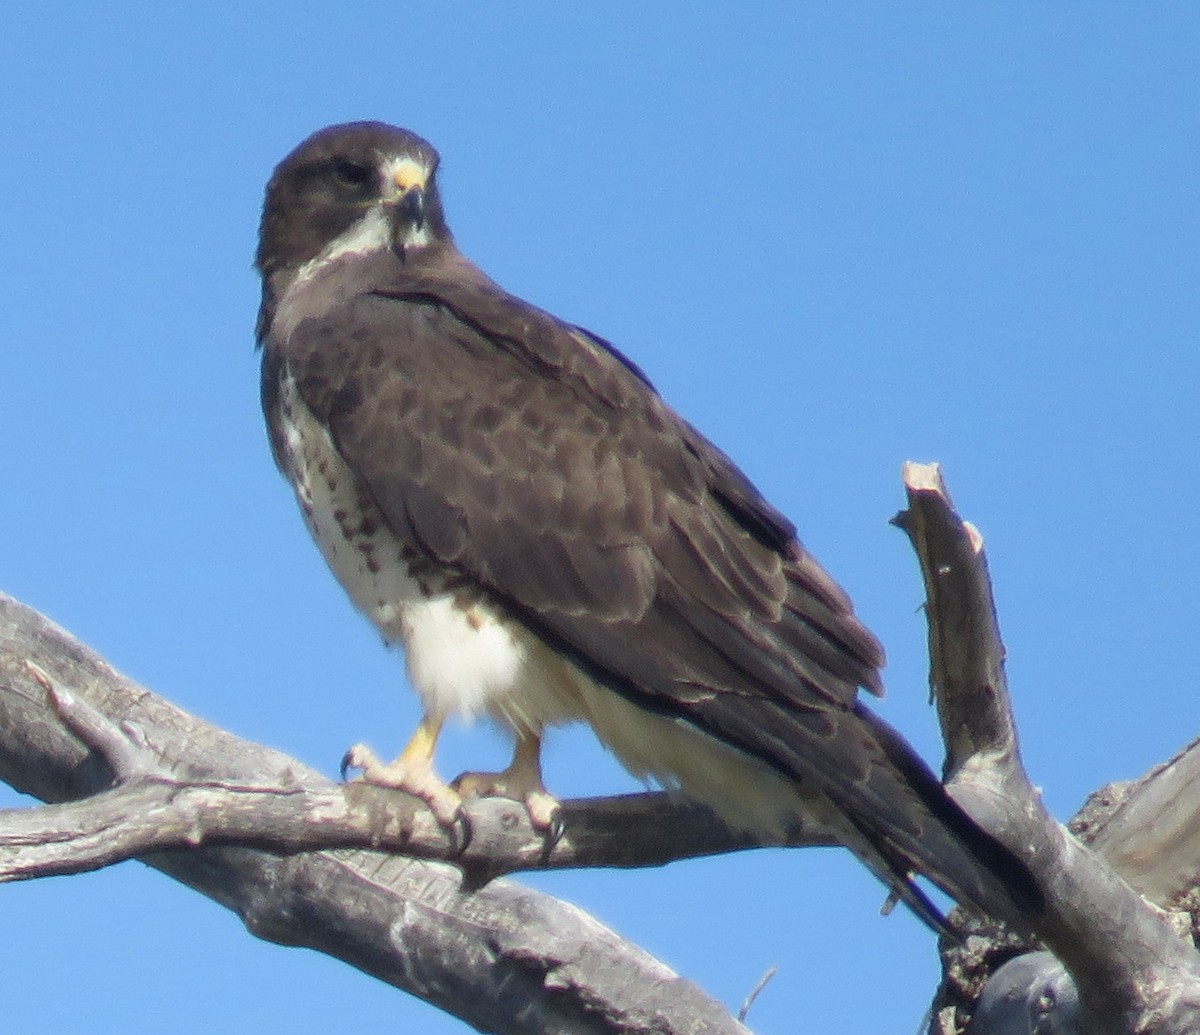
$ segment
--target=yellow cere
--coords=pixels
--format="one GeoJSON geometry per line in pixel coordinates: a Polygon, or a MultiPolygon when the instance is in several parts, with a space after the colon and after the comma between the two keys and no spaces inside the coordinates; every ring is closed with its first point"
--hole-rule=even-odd
{"type": "Polygon", "coordinates": [[[403,157],[389,162],[387,171],[391,180],[403,194],[415,187],[425,188],[429,174],[426,167],[419,162],[409,157],[403,157]]]}

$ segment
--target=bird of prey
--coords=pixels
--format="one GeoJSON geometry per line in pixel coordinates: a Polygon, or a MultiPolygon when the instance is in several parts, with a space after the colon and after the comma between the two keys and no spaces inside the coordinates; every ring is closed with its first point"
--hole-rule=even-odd
{"type": "Polygon", "coordinates": [[[346,756],[364,780],[417,794],[448,824],[458,816],[462,795],[499,793],[523,800],[535,825],[550,829],[557,804],[542,785],[539,744],[548,725],[584,720],[632,773],[677,787],[710,806],[731,826],[775,838],[809,821],[836,835],[923,919],[938,927],[942,917],[913,879],[922,873],[954,897],[996,915],[1012,917],[1021,865],[966,817],[908,745],[858,700],[858,690],[881,693],[882,647],[854,615],[846,595],[802,547],[792,526],[727,457],[665,403],[639,369],[602,338],[508,294],[456,249],[437,188],[438,153],[408,130],[375,121],[323,128],[280,162],[267,187],[257,260],[264,288],[256,335],[263,351],[262,396],[275,461],[292,485],[310,531],[345,591],[388,641],[401,646],[425,715],[401,757],[385,764],[360,744],[346,756]],[[516,738],[513,762],[500,774],[467,774],[450,787],[433,771],[434,746],[445,718],[455,713],[494,718],[516,738]]]}

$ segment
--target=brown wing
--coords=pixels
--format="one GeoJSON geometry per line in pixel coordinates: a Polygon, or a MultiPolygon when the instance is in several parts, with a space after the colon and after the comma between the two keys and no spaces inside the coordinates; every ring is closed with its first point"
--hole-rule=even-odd
{"type": "Polygon", "coordinates": [[[725,456],[664,404],[640,373],[605,343],[501,292],[472,267],[412,274],[301,323],[286,341],[267,341],[268,368],[286,361],[311,412],[328,425],[339,452],[366,482],[390,524],[420,542],[431,557],[471,579],[601,682],[645,708],[683,719],[793,778],[820,789],[876,849],[887,879],[928,919],[929,908],[907,885],[912,868],[994,911],[1004,894],[971,855],[990,852],[995,869],[1012,862],[949,801],[919,758],[856,701],[858,686],[878,691],[882,649],[851,612],[845,595],[796,541],[792,527],[725,456]]]}
{"type": "Polygon", "coordinates": [[[802,703],[811,697],[849,705],[860,684],[876,689],[882,654],[875,640],[851,614],[845,596],[796,543],[791,525],[762,498],[727,458],[669,409],[641,376],[599,341],[493,289],[456,300],[443,288],[438,296],[420,290],[362,295],[297,328],[286,343],[269,343],[269,352],[285,358],[313,415],[329,426],[339,451],[370,487],[384,513],[411,531],[435,559],[458,568],[569,648],[587,651],[586,664],[635,689],[669,698],[680,684],[744,693],[748,678],[764,694],[802,703]],[[682,619],[690,625],[662,643],[646,635],[646,624],[682,619]],[[589,631],[611,630],[592,644],[589,631]]]}

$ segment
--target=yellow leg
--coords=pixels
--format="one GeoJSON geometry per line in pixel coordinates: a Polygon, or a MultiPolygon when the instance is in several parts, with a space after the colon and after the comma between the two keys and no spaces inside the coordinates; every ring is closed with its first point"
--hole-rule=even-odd
{"type": "Polygon", "coordinates": [[[406,746],[392,765],[431,769],[437,742],[444,724],[444,717],[426,712],[406,746]]]}
{"type": "Polygon", "coordinates": [[[471,772],[462,774],[452,782],[452,787],[464,798],[491,796],[507,797],[523,802],[534,827],[540,830],[549,830],[555,822],[560,803],[544,787],[540,760],[541,738],[538,734],[527,733],[518,736],[512,761],[507,768],[498,773],[471,772]]]}
{"type": "Polygon", "coordinates": [[[392,763],[383,763],[367,745],[357,744],[350,748],[342,762],[343,775],[350,768],[361,770],[358,779],[369,784],[392,788],[415,796],[423,800],[441,823],[451,825],[458,819],[462,797],[438,776],[433,768],[433,757],[444,720],[443,716],[427,712],[401,754],[392,763]]]}

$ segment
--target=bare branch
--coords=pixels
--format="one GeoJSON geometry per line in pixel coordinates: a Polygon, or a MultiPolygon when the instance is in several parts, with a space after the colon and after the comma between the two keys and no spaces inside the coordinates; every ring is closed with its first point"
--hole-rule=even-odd
{"type": "Polygon", "coordinates": [[[281,787],[220,782],[184,782],[162,777],[142,777],[83,800],[33,809],[0,811],[0,881],[76,873],[103,867],[154,851],[229,843],[284,853],[335,848],[371,848],[455,863],[476,887],[499,874],[531,869],[658,866],[683,858],[757,846],[747,838],[716,828],[710,815],[699,806],[661,793],[564,802],[564,818],[576,828],[548,851],[543,838],[531,827],[525,810],[515,802],[494,798],[472,802],[468,811],[475,834],[462,850],[420,803],[378,787],[363,784],[281,787]]]}
{"type": "MultiPolygon", "coordinates": [[[[252,813],[276,815],[284,828],[343,823],[363,833],[365,812],[378,833],[435,838],[435,832],[419,833],[426,813],[362,789],[341,788],[278,752],[239,739],[183,712],[119,675],[87,649],[34,611],[0,595],[0,779],[47,802],[81,804],[4,813],[0,857],[10,863],[55,831],[63,838],[59,861],[86,849],[97,866],[146,840],[140,859],[235,910],[253,933],[269,940],[321,950],[431,1002],[481,1029],[517,1033],[746,1033],[724,1008],[649,956],[568,904],[499,879],[472,892],[456,866],[359,849],[279,852],[208,842],[215,827],[246,822],[252,813]],[[169,829],[173,843],[199,846],[158,852],[144,822],[124,845],[116,828],[146,808],[169,829]]],[[[620,802],[592,832],[569,851],[594,852],[622,824],[620,802]]],[[[479,814],[479,831],[505,828],[504,804],[487,802],[479,814]]],[[[705,825],[681,807],[680,824],[705,825]]],[[[52,866],[53,843],[41,862],[52,866]]],[[[520,833],[505,851],[529,838],[520,833]]]]}
{"type": "MultiPolygon", "coordinates": [[[[563,802],[564,835],[552,843],[532,827],[526,810],[517,802],[495,797],[469,802],[465,809],[473,835],[464,848],[417,798],[360,782],[339,785],[315,775],[288,785],[180,779],[141,741],[142,731],[122,728],[34,664],[26,664],[64,726],[110,765],[116,786],[77,802],[0,813],[0,882],[91,870],[151,852],[210,844],[235,844],[279,852],[360,847],[393,851],[420,858],[452,862],[468,874],[468,883],[477,887],[499,875],[530,869],[658,866],[674,860],[761,846],[761,842],[728,829],[706,808],[674,794],[650,793],[563,802]]],[[[795,836],[788,844],[829,845],[830,838],[814,832],[795,836]]]]}
{"type": "Polygon", "coordinates": [[[1004,670],[1004,657],[980,534],[956,515],[936,465],[907,464],[904,473],[909,509],[896,520],[913,540],[927,588],[927,616],[930,628],[931,680],[948,749],[947,788],[973,817],[1026,863],[1046,898],[1046,909],[1036,926],[1036,933],[1069,970],[1078,989],[1087,1031],[1109,1035],[1148,1032],[1179,1035],[1200,1030],[1200,966],[1195,951],[1165,917],[1049,816],[1020,762],[1004,670]]]}
{"type": "Polygon", "coordinates": [[[1194,791],[1200,784],[1200,741],[1194,741],[1174,757],[1153,769],[1134,785],[1124,786],[1120,802],[1107,811],[1102,824],[1092,819],[1087,805],[1071,826],[1092,849],[1144,895],[1163,907],[1175,906],[1200,883],[1200,798],[1194,791]]]}

